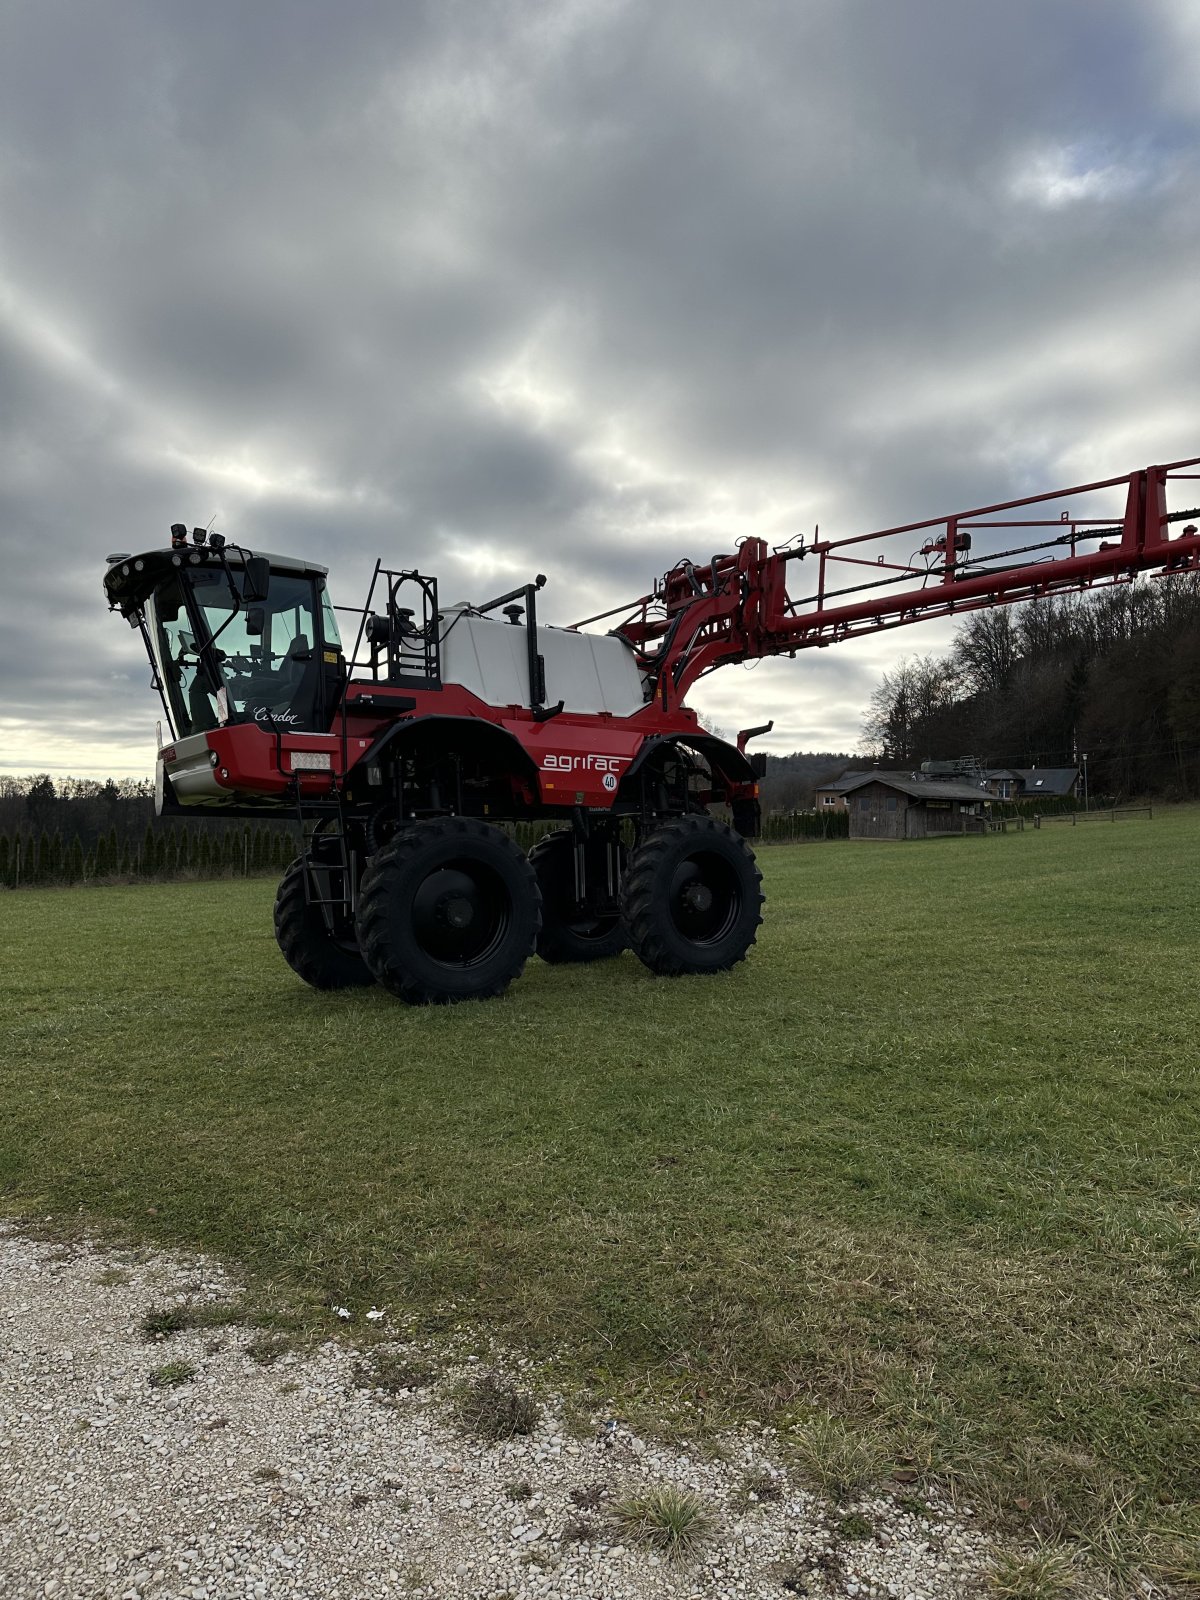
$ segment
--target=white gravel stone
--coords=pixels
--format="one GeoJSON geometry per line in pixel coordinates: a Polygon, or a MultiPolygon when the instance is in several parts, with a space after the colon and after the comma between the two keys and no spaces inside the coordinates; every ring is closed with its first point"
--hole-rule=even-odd
{"type": "MultiPolygon", "coordinates": [[[[785,1600],[789,1594],[846,1595],[862,1600],[956,1600],[976,1592],[995,1547],[956,1510],[917,1520],[884,1494],[855,1505],[876,1531],[870,1540],[839,1541],[833,1530],[840,1515],[786,1479],[773,1430],[755,1425],[722,1440],[722,1459],[637,1438],[618,1419],[599,1417],[592,1438],[569,1438],[554,1403],[534,1435],[491,1446],[458,1434],[433,1388],[383,1396],[354,1386],[355,1354],[336,1343],[262,1367],[243,1354],[247,1328],[198,1329],[145,1344],[138,1327],[152,1305],[228,1301],[237,1288],[213,1261],[79,1245],[65,1251],[0,1222],[0,1449],[0,1594],[7,1600],[327,1600],[380,1594],[476,1600],[512,1596],[583,1600],[785,1600]],[[625,1541],[605,1519],[605,1504],[660,1481],[698,1490],[716,1514],[718,1527],[693,1564],[672,1563],[625,1541]],[[747,1470],[778,1474],[782,1497],[740,1510],[737,1492],[747,1470]],[[190,1362],[195,1378],[177,1391],[150,1388],[149,1374],[168,1360],[190,1362]],[[600,1510],[582,1511],[570,1494],[598,1484],[605,1490],[600,1510]],[[521,1503],[509,1500],[505,1487],[524,1480],[534,1492],[521,1503]],[[591,1537],[563,1537],[583,1522],[591,1537]]],[[[479,1369],[476,1354],[454,1362],[449,1347],[432,1354],[449,1379],[479,1369]]],[[[518,1380],[527,1362],[508,1363],[518,1380]]]]}

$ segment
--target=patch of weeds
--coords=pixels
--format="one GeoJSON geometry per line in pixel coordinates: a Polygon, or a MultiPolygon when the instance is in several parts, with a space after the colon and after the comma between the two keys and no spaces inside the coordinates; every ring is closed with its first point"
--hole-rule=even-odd
{"type": "Polygon", "coordinates": [[[169,1337],[188,1329],[224,1327],[238,1320],[240,1313],[237,1307],[228,1303],[212,1303],[200,1305],[174,1304],[151,1307],[143,1316],[140,1326],[141,1336],[148,1342],[169,1337]]]}
{"type": "Polygon", "coordinates": [[[532,1433],[538,1422],[540,1413],[535,1401],[508,1380],[493,1374],[485,1374],[465,1384],[459,1395],[456,1408],[457,1418],[463,1430],[486,1441],[497,1442],[532,1433]]]}
{"type": "Polygon", "coordinates": [[[568,1519],[562,1530],[561,1538],[564,1543],[573,1544],[590,1542],[596,1535],[598,1530],[596,1523],[587,1518],[580,1517],[568,1519]]]}
{"type": "Polygon", "coordinates": [[[114,1266],[108,1266],[93,1276],[93,1284],[104,1287],[113,1287],[125,1285],[131,1282],[133,1275],[128,1269],[114,1266]]]}
{"type": "Polygon", "coordinates": [[[932,1507],[919,1497],[914,1495],[907,1495],[894,1498],[897,1509],[913,1517],[927,1520],[935,1518],[936,1514],[932,1507]]]}
{"type": "Polygon", "coordinates": [[[265,1465],[254,1469],[253,1478],[260,1483],[272,1483],[281,1481],[282,1473],[279,1468],[269,1465],[265,1465]]]}
{"type": "Polygon", "coordinates": [[[143,1340],[150,1341],[169,1337],[186,1329],[189,1325],[188,1309],[181,1305],[163,1306],[150,1308],[141,1319],[140,1330],[143,1340]]]}
{"type": "Polygon", "coordinates": [[[881,1443],[870,1435],[853,1432],[838,1418],[818,1415],[805,1425],[794,1441],[797,1458],[804,1471],[832,1498],[839,1499],[851,1492],[868,1487],[878,1480],[887,1462],[887,1452],[881,1443]]]}
{"type": "Polygon", "coordinates": [[[280,1395],[289,1395],[298,1392],[301,1387],[300,1383],[293,1381],[289,1381],[280,1385],[277,1391],[280,1395]]]}
{"type": "Polygon", "coordinates": [[[523,1502],[528,1500],[532,1497],[533,1491],[532,1485],[526,1481],[514,1481],[505,1485],[503,1492],[510,1501],[517,1502],[523,1502]]]}
{"type": "Polygon", "coordinates": [[[242,1352],[254,1363],[261,1366],[272,1365],[292,1349],[292,1342],[282,1334],[264,1333],[255,1336],[242,1347],[242,1352]]]}
{"type": "Polygon", "coordinates": [[[782,1588],[789,1593],[802,1596],[835,1594],[841,1591],[846,1576],[843,1562],[836,1552],[827,1550],[822,1552],[806,1566],[788,1569],[781,1577],[782,1588]]]}
{"type": "Polygon", "coordinates": [[[627,1496],[615,1503],[610,1514],[612,1522],[629,1542],[661,1552],[674,1559],[682,1559],[693,1555],[704,1540],[716,1528],[716,1519],[704,1501],[692,1491],[662,1484],[639,1493],[627,1496]]]}
{"type": "Polygon", "coordinates": [[[598,1482],[593,1482],[571,1490],[568,1497],[575,1506],[582,1510],[597,1510],[606,1494],[607,1490],[605,1486],[598,1482]]]}
{"type": "Polygon", "coordinates": [[[371,1352],[362,1360],[355,1363],[352,1374],[353,1381],[357,1387],[379,1390],[393,1395],[406,1390],[428,1387],[438,1375],[431,1364],[396,1352],[380,1349],[371,1352]]]}
{"type": "Polygon", "coordinates": [[[1075,1589],[1077,1576],[1074,1560],[1069,1552],[1063,1548],[1047,1545],[1030,1552],[1011,1552],[998,1556],[985,1576],[988,1592],[1005,1600],[1057,1600],[1075,1589]]]}
{"type": "Polygon", "coordinates": [[[191,1381],[196,1375],[197,1370],[191,1362],[177,1360],[165,1363],[152,1371],[149,1376],[150,1387],[159,1388],[178,1387],[191,1381]]]}
{"type": "Polygon", "coordinates": [[[874,1526],[870,1519],[858,1512],[848,1514],[840,1519],[838,1526],[839,1533],[848,1540],[862,1540],[872,1537],[874,1530],[874,1526]]]}
{"type": "Polygon", "coordinates": [[[745,1474],[740,1484],[731,1497],[731,1503],[734,1509],[740,1512],[746,1511],[757,1505],[779,1502],[783,1496],[783,1484],[781,1479],[765,1469],[756,1469],[745,1474]]]}

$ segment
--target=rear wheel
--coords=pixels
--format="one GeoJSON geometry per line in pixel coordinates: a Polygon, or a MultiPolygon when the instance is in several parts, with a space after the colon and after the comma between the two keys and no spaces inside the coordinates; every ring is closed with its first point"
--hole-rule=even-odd
{"type": "Polygon", "coordinates": [[[328,990],[370,985],[375,981],[360,952],[352,923],[346,917],[336,933],[330,929],[320,906],[310,902],[306,888],[306,857],[300,857],[288,867],[278,888],[274,910],[274,925],[277,942],[286,961],[298,975],[314,988],[328,990]]]}
{"type": "Polygon", "coordinates": [[[641,961],[655,973],[670,975],[724,971],[744,958],[761,922],[761,877],[753,854],[739,834],[709,816],[687,816],[668,821],[649,834],[631,857],[622,892],[624,920],[631,945],[641,961]]]}
{"type": "MultiPolygon", "coordinates": [[[[615,956],[627,947],[628,941],[619,910],[600,914],[579,901],[576,894],[576,835],[569,829],[548,834],[533,847],[528,858],[538,880],[542,898],[542,927],[537,940],[537,955],[551,964],[590,962],[615,956]]],[[[597,835],[584,843],[586,877],[593,890],[607,886],[609,841],[597,835]]],[[[625,848],[617,843],[617,866],[624,867],[625,848]]]]}
{"type": "Polygon", "coordinates": [[[540,924],[540,896],[535,875],[523,852],[507,836],[488,824],[463,818],[439,818],[403,827],[369,860],[360,888],[356,925],[363,957],[378,983],[411,1004],[441,1004],[500,995],[521,972],[532,950],[540,924]]]}

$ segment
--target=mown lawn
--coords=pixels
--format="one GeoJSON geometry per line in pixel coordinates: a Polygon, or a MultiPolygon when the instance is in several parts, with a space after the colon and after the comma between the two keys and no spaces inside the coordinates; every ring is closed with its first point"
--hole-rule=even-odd
{"type": "Polygon", "coordinates": [[[769,918],[749,963],[719,979],[654,980],[629,955],[599,968],[553,969],[535,961],[503,1001],[415,1012],[374,991],[331,996],[308,991],[281,962],[270,929],[271,884],[238,882],[6,894],[0,898],[0,1194],[9,1213],[106,1221],[129,1235],[215,1250],[238,1264],[261,1296],[327,1327],[330,1303],[386,1306],[416,1327],[475,1326],[539,1355],[557,1355],[559,1380],[682,1424],[769,1414],[786,1442],[832,1416],[880,1467],[959,1484],[990,1509],[1127,1560],[1173,1542],[1177,1569],[1200,1528],[1200,1231],[1197,871],[1200,811],[1180,808],[1145,820],[904,845],[838,843],[763,850],[769,918]]]}

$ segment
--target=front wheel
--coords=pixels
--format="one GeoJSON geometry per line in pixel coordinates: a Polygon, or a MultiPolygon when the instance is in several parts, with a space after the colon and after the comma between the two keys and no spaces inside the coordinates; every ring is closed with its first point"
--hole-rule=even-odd
{"type": "Polygon", "coordinates": [[[278,888],[274,910],[274,926],[277,942],[286,961],[305,982],[316,989],[329,990],[370,985],[375,981],[360,953],[353,926],[346,917],[345,925],[335,932],[327,924],[321,906],[312,902],[306,885],[307,857],[300,857],[288,867],[278,888]]]}
{"type": "Polygon", "coordinates": [[[739,834],[709,816],[690,815],[668,821],[651,832],[632,855],[623,885],[622,904],[625,925],[634,954],[652,971],[667,976],[725,971],[746,957],[761,922],[761,877],[753,854],[739,834]]]}
{"type": "Polygon", "coordinates": [[[362,878],[356,920],[360,949],[377,982],[410,1004],[441,1004],[500,995],[519,974],[533,950],[540,923],[540,895],[533,870],[517,844],[491,825],[464,818],[438,818],[403,827],[370,860],[362,878]]]}

